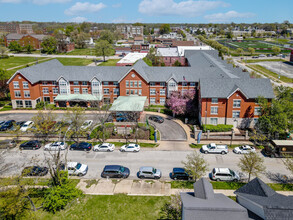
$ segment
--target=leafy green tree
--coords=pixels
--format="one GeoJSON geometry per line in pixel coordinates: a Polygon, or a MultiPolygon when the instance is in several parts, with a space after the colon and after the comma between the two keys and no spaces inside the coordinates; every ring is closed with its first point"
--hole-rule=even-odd
{"type": "Polygon", "coordinates": [[[8,47],[11,51],[21,52],[22,50],[21,46],[20,45],[17,41],[14,41],[10,42],[10,43],[8,47]]]}
{"type": "Polygon", "coordinates": [[[264,159],[260,156],[257,154],[253,152],[248,153],[250,154],[243,154],[239,161],[238,166],[240,168],[242,172],[248,174],[248,183],[250,180],[252,175],[254,176],[258,176],[258,174],[265,171],[265,166],[263,165],[264,161],[264,159]]]}
{"type": "Polygon", "coordinates": [[[4,57],[7,52],[7,48],[5,47],[1,47],[0,45],[0,50],[1,58],[5,58],[4,57]]]}
{"type": "Polygon", "coordinates": [[[275,55],[277,55],[281,52],[281,48],[274,46],[273,45],[272,50],[275,55]]]}
{"type": "Polygon", "coordinates": [[[8,86],[7,81],[10,77],[10,76],[6,70],[4,69],[0,69],[0,94],[5,95],[3,96],[8,97],[9,91],[9,84],[8,86]]]}
{"type": "Polygon", "coordinates": [[[56,38],[51,36],[52,37],[49,37],[45,38],[43,42],[41,43],[42,51],[47,53],[49,54],[56,53],[57,49],[57,42],[56,38]]]}
{"type": "Polygon", "coordinates": [[[181,199],[179,194],[175,194],[177,195],[172,195],[171,198],[170,202],[166,202],[163,206],[160,211],[160,219],[177,220],[183,219],[181,217],[182,204],[181,199]]]}
{"type": "Polygon", "coordinates": [[[67,26],[66,27],[65,32],[66,36],[68,36],[69,37],[74,30],[74,26],[70,25],[69,25],[67,26]]]}
{"type": "Polygon", "coordinates": [[[182,163],[187,171],[192,177],[194,181],[195,181],[205,175],[205,174],[208,170],[208,164],[201,154],[199,152],[195,151],[191,152],[193,153],[187,155],[186,157],[186,161],[182,161],[182,163]]]}
{"type": "Polygon", "coordinates": [[[237,48],[236,51],[239,55],[243,55],[244,51],[242,48],[237,48]]]}
{"type": "Polygon", "coordinates": [[[227,35],[227,37],[228,39],[232,39],[234,37],[232,32],[228,32],[227,35]]]}
{"type": "Polygon", "coordinates": [[[100,36],[99,40],[105,40],[109,42],[109,44],[113,44],[114,42],[114,38],[115,38],[113,33],[111,31],[107,30],[103,30],[100,34],[100,36]]]}
{"type": "Polygon", "coordinates": [[[95,49],[97,57],[98,56],[103,56],[103,60],[105,63],[105,58],[106,56],[110,56],[112,53],[112,49],[113,51],[112,45],[106,40],[99,40],[96,44],[95,49]]]}
{"type": "Polygon", "coordinates": [[[250,47],[249,46],[248,50],[251,55],[253,55],[255,53],[255,49],[250,47]]]}
{"type": "Polygon", "coordinates": [[[71,39],[75,44],[77,48],[86,48],[86,42],[84,41],[89,40],[90,37],[89,34],[83,33],[85,32],[78,33],[78,32],[76,29],[71,35],[71,39]]]}
{"type": "Polygon", "coordinates": [[[32,45],[28,44],[28,45],[24,47],[27,53],[30,54],[32,53],[33,49],[32,45]]]}
{"type": "Polygon", "coordinates": [[[160,31],[159,29],[160,34],[167,34],[171,32],[170,24],[162,24],[160,27],[160,31]]]}
{"type": "Polygon", "coordinates": [[[182,66],[180,62],[177,60],[176,60],[173,65],[176,66],[182,66]]]}

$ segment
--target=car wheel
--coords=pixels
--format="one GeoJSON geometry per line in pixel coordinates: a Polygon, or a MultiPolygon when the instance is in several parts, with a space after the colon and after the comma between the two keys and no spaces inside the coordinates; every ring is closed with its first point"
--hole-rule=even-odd
{"type": "Polygon", "coordinates": [[[175,180],[177,180],[176,176],[174,179],[175,180]]]}
{"type": "Polygon", "coordinates": [[[161,178],[157,176],[153,179],[159,179],[161,178]]]}
{"type": "Polygon", "coordinates": [[[237,154],[241,154],[240,150],[238,153],[237,151],[237,154]]]}
{"type": "Polygon", "coordinates": [[[209,151],[204,151],[205,154],[209,153],[207,152],[209,151]]]}
{"type": "Polygon", "coordinates": [[[80,173],[77,175],[80,177],[83,175],[80,173]]]}
{"type": "Polygon", "coordinates": [[[225,151],[222,151],[221,154],[224,155],[225,153],[225,151]]]}
{"type": "Polygon", "coordinates": [[[145,178],[145,176],[141,175],[142,176],[138,176],[141,178],[145,178]]]}
{"type": "Polygon", "coordinates": [[[19,149],[24,150],[24,148],[22,147],[19,149]]]}
{"type": "Polygon", "coordinates": [[[107,152],[110,152],[112,150],[108,149],[107,152]]]}
{"type": "Polygon", "coordinates": [[[221,180],[218,178],[215,180],[218,182],[221,180]]]}
{"type": "Polygon", "coordinates": [[[73,149],[74,148],[70,148],[71,152],[73,149]]]}
{"type": "Polygon", "coordinates": [[[236,179],[234,179],[233,182],[238,182],[238,180],[236,179]]]}
{"type": "Polygon", "coordinates": [[[87,151],[87,149],[84,149],[84,151],[87,151]]]}
{"type": "Polygon", "coordinates": [[[125,150],[121,150],[121,152],[125,152],[125,150]]]}
{"type": "Polygon", "coordinates": [[[35,146],[34,148],[33,146],[33,150],[36,150],[35,146]]]}

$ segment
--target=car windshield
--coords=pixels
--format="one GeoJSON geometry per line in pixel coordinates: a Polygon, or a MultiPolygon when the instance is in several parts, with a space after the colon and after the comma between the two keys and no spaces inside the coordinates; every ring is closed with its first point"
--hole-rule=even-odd
{"type": "Polygon", "coordinates": [[[21,127],[27,127],[29,125],[25,124],[21,127]]]}
{"type": "Polygon", "coordinates": [[[90,124],[89,120],[88,122],[86,122],[85,121],[84,126],[86,126],[90,124]]]}
{"type": "Polygon", "coordinates": [[[125,170],[125,168],[121,166],[120,169],[121,172],[124,172],[125,170]]]}
{"type": "Polygon", "coordinates": [[[235,172],[232,170],[230,170],[230,174],[233,176],[235,176],[235,172]]]}
{"type": "Polygon", "coordinates": [[[157,170],[154,168],[153,169],[153,173],[156,173],[157,170]]]}
{"type": "Polygon", "coordinates": [[[241,146],[238,148],[242,150],[243,148],[243,146],[241,146]]]}
{"type": "Polygon", "coordinates": [[[81,165],[82,166],[79,162],[76,166],[76,169],[80,169],[81,165]]]}

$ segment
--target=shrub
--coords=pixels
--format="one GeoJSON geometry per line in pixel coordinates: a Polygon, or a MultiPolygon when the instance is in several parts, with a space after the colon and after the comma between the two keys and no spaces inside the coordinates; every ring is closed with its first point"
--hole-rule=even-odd
{"type": "Polygon", "coordinates": [[[203,125],[202,129],[204,133],[205,132],[208,130],[211,132],[224,132],[231,131],[233,127],[233,125],[229,125],[220,124],[216,125],[203,125]]]}

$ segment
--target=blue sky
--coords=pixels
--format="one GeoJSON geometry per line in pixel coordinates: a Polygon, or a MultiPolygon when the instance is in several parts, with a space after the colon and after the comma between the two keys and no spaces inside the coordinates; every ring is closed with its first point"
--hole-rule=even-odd
{"type": "Polygon", "coordinates": [[[149,23],[228,23],[232,22],[239,23],[255,23],[253,22],[266,23],[282,22],[288,19],[292,24],[293,20],[293,0],[209,0],[0,0],[0,21],[18,21],[29,20],[33,21],[80,22],[87,21],[91,22],[118,23],[132,23],[136,22],[149,23]]]}

